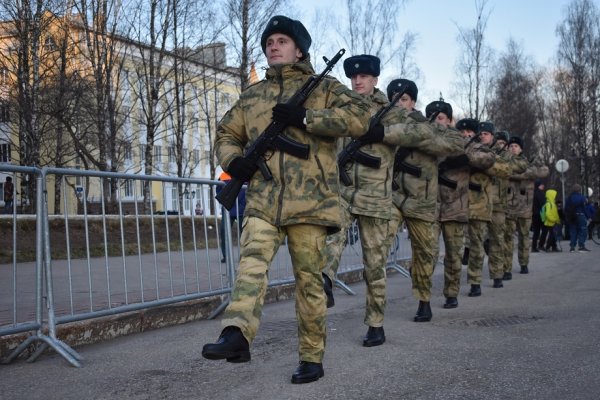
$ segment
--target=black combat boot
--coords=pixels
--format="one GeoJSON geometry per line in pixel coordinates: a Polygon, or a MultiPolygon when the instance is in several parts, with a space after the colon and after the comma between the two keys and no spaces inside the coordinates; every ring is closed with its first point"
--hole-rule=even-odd
{"type": "Polygon", "coordinates": [[[510,272],[504,272],[503,278],[501,279],[508,281],[506,280],[511,280],[512,278],[512,273],[510,272]]]}
{"type": "Polygon", "coordinates": [[[430,305],[430,302],[420,301],[419,300],[419,304],[417,312],[414,318],[414,322],[428,322],[430,321],[432,317],[432,313],[430,305]]]}
{"type": "Polygon", "coordinates": [[[333,293],[333,285],[331,280],[327,275],[323,273],[322,275],[323,277],[323,286],[327,299],[327,308],[332,308],[335,304],[333,293]]]}
{"type": "Polygon", "coordinates": [[[250,361],[251,358],[249,350],[249,344],[239,328],[234,326],[227,326],[223,330],[216,343],[211,343],[204,345],[202,352],[202,356],[207,359],[216,360],[225,359],[229,362],[238,363],[250,361]]]}
{"type": "Polygon", "coordinates": [[[521,269],[520,273],[523,274],[528,274],[528,266],[526,265],[522,266],[521,265],[521,269]]]}
{"type": "Polygon", "coordinates": [[[445,305],[444,303],[443,308],[447,309],[456,308],[458,307],[458,302],[456,297],[447,297],[446,300],[445,305]]]}
{"type": "Polygon", "coordinates": [[[476,297],[481,296],[481,289],[479,284],[472,284],[470,290],[468,294],[469,297],[476,297]]]}
{"type": "Polygon", "coordinates": [[[503,286],[503,279],[501,278],[496,278],[494,279],[493,280],[493,288],[502,288],[503,286]]]}
{"type": "Polygon", "coordinates": [[[369,327],[366,335],[363,339],[363,347],[372,347],[382,345],[385,341],[385,336],[383,327],[369,327]]]}
{"type": "Polygon", "coordinates": [[[299,365],[293,374],[291,380],[292,383],[297,384],[307,383],[315,381],[324,376],[324,372],[323,370],[322,363],[318,363],[305,361],[300,361],[299,365]]]}

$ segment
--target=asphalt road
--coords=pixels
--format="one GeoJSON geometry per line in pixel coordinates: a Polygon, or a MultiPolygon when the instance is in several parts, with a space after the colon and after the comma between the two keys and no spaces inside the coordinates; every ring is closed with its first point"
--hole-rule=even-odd
{"type": "Polygon", "coordinates": [[[409,399],[600,399],[600,270],[600,247],[590,242],[591,253],[533,253],[528,276],[517,274],[500,289],[492,289],[490,280],[484,281],[482,298],[468,298],[464,279],[458,309],[442,309],[443,268],[439,264],[434,275],[433,320],[429,323],[411,322],[418,303],[412,298],[409,279],[390,272],[388,282],[388,301],[385,325],[387,342],[379,347],[363,348],[360,341],[367,328],[363,325],[365,284],[361,283],[351,285],[358,295],[351,297],[336,289],[336,306],[329,312],[327,348],[324,361],[325,377],[316,382],[302,385],[291,385],[290,377],[298,362],[294,302],[288,301],[266,305],[259,334],[251,348],[252,362],[242,364],[204,360],[201,355],[202,344],[216,339],[221,329],[220,321],[200,321],[124,337],[75,349],[85,358],[82,368],[74,368],[56,354],[44,354],[34,364],[19,360],[9,365],[0,365],[0,398],[7,399],[409,399]]]}

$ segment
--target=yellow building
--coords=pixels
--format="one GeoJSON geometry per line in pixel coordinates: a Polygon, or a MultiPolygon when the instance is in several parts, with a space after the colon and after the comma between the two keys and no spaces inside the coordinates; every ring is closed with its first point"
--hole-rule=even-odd
{"type": "MultiPolygon", "coordinates": [[[[46,12],[36,55],[43,72],[35,82],[39,84],[39,134],[43,138],[40,150],[40,166],[80,169],[98,169],[97,162],[105,163],[104,170],[143,176],[147,142],[148,110],[155,109],[155,135],[152,146],[153,166],[152,175],[195,178],[213,178],[214,164],[212,145],[216,124],[239,95],[237,70],[226,66],[225,44],[214,43],[200,48],[161,52],[133,40],[118,35],[102,36],[103,40],[115,51],[114,68],[110,78],[112,112],[105,122],[116,135],[110,137],[114,142],[112,157],[99,157],[101,147],[105,144],[92,121],[94,100],[89,90],[78,90],[82,100],[69,102],[78,88],[93,88],[95,54],[90,54],[89,37],[97,34],[88,30],[77,15],[61,17],[46,12]],[[152,52],[163,57],[155,72],[157,92],[148,90],[148,55],[152,52]],[[46,109],[66,98],[65,104],[70,113],[67,128],[63,117],[56,117],[46,109]],[[57,85],[61,77],[73,87],[57,85]],[[177,155],[181,157],[181,171],[177,171],[177,155]],[[155,102],[155,107],[150,106],[149,93],[155,102]],[[63,158],[58,162],[57,152],[62,152],[63,158]]],[[[0,160],[0,164],[24,165],[19,156],[19,104],[16,100],[17,84],[19,36],[12,21],[0,22],[0,160]]],[[[176,185],[166,183],[152,185],[154,210],[177,210],[187,214],[193,212],[196,202],[203,196],[203,204],[208,204],[209,188],[187,187],[181,211],[176,185]]],[[[102,195],[99,180],[71,177],[66,188],[67,210],[78,210],[78,193],[86,192],[89,204],[97,203],[102,195]]],[[[142,202],[142,182],[120,180],[117,194],[123,203],[142,202]]],[[[48,179],[49,211],[64,210],[62,197],[60,207],[55,208],[54,181],[48,179]]],[[[20,188],[22,177],[17,174],[15,187],[20,188]]],[[[0,171],[0,182],[4,182],[6,174],[0,171]]]]}

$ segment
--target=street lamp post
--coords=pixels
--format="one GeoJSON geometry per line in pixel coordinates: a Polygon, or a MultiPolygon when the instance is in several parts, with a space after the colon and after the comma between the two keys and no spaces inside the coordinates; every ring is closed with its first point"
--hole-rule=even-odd
{"type": "Polygon", "coordinates": [[[563,204],[565,204],[566,206],[565,191],[565,179],[564,174],[569,168],[569,164],[566,160],[562,159],[561,159],[556,162],[555,167],[557,171],[561,174],[560,180],[562,185],[562,198],[563,204]]]}

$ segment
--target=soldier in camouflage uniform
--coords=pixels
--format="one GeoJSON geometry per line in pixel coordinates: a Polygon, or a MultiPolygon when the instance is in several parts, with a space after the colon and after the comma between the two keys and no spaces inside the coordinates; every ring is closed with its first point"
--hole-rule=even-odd
{"type": "MultiPolygon", "coordinates": [[[[346,244],[346,232],[354,220],[358,221],[364,268],[364,279],[367,285],[365,323],[369,328],[363,340],[363,347],[379,346],[385,342],[383,324],[386,299],[386,262],[390,243],[390,225],[392,202],[392,175],[395,146],[380,143],[376,143],[361,147],[361,151],[381,160],[380,168],[371,168],[354,161],[346,171],[353,181],[350,186],[341,185],[342,221],[342,231],[328,236],[326,248],[328,255],[324,275],[326,293],[331,293],[328,297],[328,306],[333,306],[332,285],[336,277],[342,252],[346,244]]],[[[370,55],[360,55],[347,58],[344,62],[344,70],[347,77],[351,79],[352,90],[366,97],[371,105],[371,115],[376,113],[388,104],[387,98],[376,86],[380,72],[380,58],[370,55]]],[[[351,138],[345,138],[339,141],[342,146],[349,144],[351,138]]]]}
{"type": "MultiPolygon", "coordinates": [[[[514,232],[516,231],[518,235],[518,261],[521,268],[521,273],[528,273],[528,268],[530,247],[529,232],[532,220],[532,214],[534,190],[534,180],[545,178],[549,175],[549,168],[535,159],[533,162],[529,163],[525,172],[518,174],[512,174],[509,179],[508,206],[506,223],[507,227],[505,235],[506,248],[503,279],[508,280],[512,279],[513,246],[514,238],[514,232]]],[[[512,136],[509,140],[509,151],[516,157],[522,157],[523,145],[523,141],[520,137],[512,136]]]]}
{"type": "Polygon", "coordinates": [[[413,320],[417,322],[426,322],[431,320],[432,316],[430,304],[431,288],[431,277],[433,273],[433,223],[435,219],[438,184],[438,157],[460,155],[463,151],[464,142],[439,124],[430,124],[422,114],[414,109],[418,92],[415,82],[403,79],[396,79],[389,84],[387,90],[389,100],[397,92],[408,88],[398,103],[401,109],[385,117],[386,126],[384,143],[396,144],[400,147],[397,153],[394,168],[394,181],[398,189],[393,192],[393,200],[396,210],[392,220],[399,221],[401,215],[406,221],[411,241],[412,255],[411,276],[414,297],[419,300],[418,310],[413,320]],[[407,123],[407,112],[410,122],[407,123]]]}
{"type": "Polygon", "coordinates": [[[207,359],[226,359],[230,362],[250,361],[249,345],[256,336],[268,282],[267,274],[270,263],[287,236],[296,284],[295,298],[298,327],[300,364],[292,376],[292,383],[312,382],[323,376],[322,360],[324,353],[326,330],[326,299],[323,289],[322,272],[325,262],[323,251],[327,234],[340,229],[340,215],[336,137],[363,135],[368,128],[369,108],[362,98],[333,78],[326,77],[301,107],[284,103],[314,74],[308,52],[312,39],[301,22],[282,16],[274,16],[268,23],[261,37],[261,44],[269,65],[265,79],[245,90],[238,100],[222,119],[217,129],[215,152],[220,164],[235,179],[249,182],[241,243],[241,254],[236,281],[222,323],[224,328],[216,343],[205,344],[201,353],[207,359]],[[288,127],[282,132],[287,137],[310,147],[309,159],[304,160],[275,149],[265,162],[273,175],[268,181],[244,155],[244,148],[257,139],[272,119],[288,127]]]}
{"type": "MultiPolygon", "coordinates": [[[[440,100],[431,102],[426,106],[425,115],[427,119],[440,125],[446,128],[450,127],[452,123],[452,108],[450,104],[445,102],[440,97],[440,100]]],[[[433,246],[433,267],[434,271],[437,264],[439,259],[439,238],[441,233],[440,214],[441,201],[439,188],[438,190],[438,197],[436,207],[435,217],[433,225],[433,234],[434,240],[432,244],[433,246]]],[[[442,185],[443,181],[438,178],[438,184],[442,185]]],[[[442,160],[443,157],[438,159],[438,162],[442,160]]],[[[459,133],[451,133],[455,135],[459,133]]]]}
{"type": "Polygon", "coordinates": [[[506,216],[509,182],[508,178],[513,173],[520,173],[526,170],[527,161],[522,157],[515,157],[507,148],[509,137],[508,133],[504,131],[500,131],[496,133],[496,142],[493,147],[498,157],[508,163],[510,167],[508,174],[497,174],[492,180],[491,190],[492,204],[492,220],[489,231],[490,246],[488,264],[489,262],[490,277],[493,281],[493,288],[499,288],[503,287],[503,282],[506,247],[505,235],[506,227],[506,216]]]}
{"type": "MultiPolygon", "coordinates": [[[[487,169],[471,168],[469,184],[469,229],[468,233],[470,254],[468,260],[468,282],[471,286],[468,296],[472,297],[481,296],[481,286],[482,271],[485,254],[484,247],[484,242],[492,216],[491,181],[495,176],[505,174],[507,177],[510,173],[510,165],[494,154],[495,159],[493,165],[487,169]]],[[[493,123],[485,121],[479,123],[479,132],[478,139],[482,145],[490,147],[494,144],[494,133],[495,129],[493,123]]]]}
{"type": "Polygon", "coordinates": [[[440,218],[441,230],[445,246],[444,267],[444,286],[443,293],[446,299],[443,307],[447,309],[458,307],[457,297],[460,289],[460,279],[462,266],[461,261],[461,251],[469,218],[469,183],[470,167],[486,169],[493,165],[495,157],[491,150],[480,143],[470,140],[475,134],[478,129],[478,121],[473,119],[463,119],[457,122],[456,127],[462,134],[465,146],[465,154],[453,157],[448,157],[439,164],[439,178],[440,218]]]}

